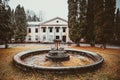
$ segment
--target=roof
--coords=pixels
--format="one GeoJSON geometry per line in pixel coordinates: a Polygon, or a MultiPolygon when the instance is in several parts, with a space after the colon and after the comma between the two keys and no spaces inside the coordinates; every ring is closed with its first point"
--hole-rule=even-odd
{"type": "Polygon", "coordinates": [[[28,25],[32,26],[36,26],[40,25],[51,22],[52,21],[57,19],[61,20],[65,22],[66,22],[68,21],[64,19],[59,17],[56,17],[54,18],[44,22],[37,22],[39,21],[35,22],[37,21],[28,22],[28,25]]]}
{"type": "Polygon", "coordinates": [[[42,23],[40,24],[44,24],[52,21],[58,19],[66,22],[68,21],[64,19],[59,17],[55,17],[55,18],[49,20],[42,23]]]}
{"type": "Polygon", "coordinates": [[[34,25],[32,26],[39,25],[42,23],[37,21],[38,22],[34,21],[31,21],[33,22],[28,22],[28,25],[34,25]]]}

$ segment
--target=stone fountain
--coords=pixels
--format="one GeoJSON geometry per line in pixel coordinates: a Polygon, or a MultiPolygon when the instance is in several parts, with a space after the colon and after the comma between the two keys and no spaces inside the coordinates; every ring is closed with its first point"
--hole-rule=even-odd
{"type": "Polygon", "coordinates": [[[59,62],[68,61],[70,58],[68,54],[66,54],[66,50],[65,52],[64,48],[60,47],[60,44],[61,40],[57,39],[54,40],[55,44],[55,48],[52,48],[48,53],[46,56],[47,59],[54,62],[59,62]]]}
{"type": "Polygon", "coordinates": [[[55,47],[50,49],[50,48],[35,50],[24,51],[17,54],[13,56],[13,63],[14,65],[22,70],[27,71],[32,71],[41,72],[46,73],[44,72],[55,73],[79,73],[83,72],[92,71],[100,68],[101,67],[104,60],[102,56],[96,53],[83,50],[79,50],[75,49],[65,48],[65,49],[60,46],[60,44],[61,40],[57,39],[54,40],[55,44],[55,47]]]}

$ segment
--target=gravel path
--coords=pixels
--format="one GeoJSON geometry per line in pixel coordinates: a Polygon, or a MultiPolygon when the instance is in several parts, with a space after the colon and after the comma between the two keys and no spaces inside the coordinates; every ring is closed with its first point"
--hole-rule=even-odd
{"type": "MultiPolygon", "coordinates": [[[[22,46],[44,46],[53,47],[55,45],[53,44],[41,44],[37,43],[39,44],[35,43],[37,44],[33,43],[35,44],[31,43],[33,44],[9,44],[9,47],[13,47],[22,46]]],[[[120,46],[108,45],[107,44],[107,48],[114,49],[120,49],[120,46]]],[[[80,46],[91,46],[88,44],[80,44],[80,46]]],[[[62,47],[68,47],[68,45],[66,44],[62,44],[62,47]]],[[[101,46],[101,44],[97,44],[94,46],[99,47],[101,46]]],[[[0,45],[0,48],[4,48],[5,46],[4,45],[0,45]]],[[[75,44],[70,45],[73,46],[75,46],[75,44]]]]}

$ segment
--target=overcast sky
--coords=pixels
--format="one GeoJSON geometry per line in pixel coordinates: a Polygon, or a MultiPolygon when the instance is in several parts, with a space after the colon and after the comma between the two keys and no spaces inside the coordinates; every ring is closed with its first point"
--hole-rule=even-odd
{"type": "Polygon", "coordinates": [[[29,9],[35,11],[37,14],[40,10],[41,11],[43,12],[45,17],[47,20],[55,17],[60,17],[66,19],[67,19],[67,15],[68,11],[67,8],[68,10],[67,0],[10,0],[10,2],[9,3],[12,8],[13,8],[17,7],[15,6],[19,4],[23,6],[24,6],[25,9],[29,9]]]}
{"type": "MultiPolygon", "coordinates": [[[[23,5],[26,10],[28,9],[32,10],[37,13],[39,13],[39,11],[42,11],[45,17],[45,21],[46,20],[56,17],[60,17],[63,18],[67,20],[68,12],[68,7],[67,0],[10,0],[10,2],[9,3],[12,8],[15,8],[19,3],[22,7],[23,5]]],[[[117,0],[117,8],[119,6],[120,9],[120,0],[117,0]]]]}

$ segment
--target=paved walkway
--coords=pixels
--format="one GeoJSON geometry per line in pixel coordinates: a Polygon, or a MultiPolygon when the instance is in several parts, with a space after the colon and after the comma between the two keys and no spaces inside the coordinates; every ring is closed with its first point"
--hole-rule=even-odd
{"type": "MultiPolygon", "coordinates": [[[[37,43],[33,44],[9,44],[9,47],[13,47],[22,46],[44,46],[53,47],[55,45],[53,44],[42,44],[37,43]]],[[[115,49],[120,49],[120,46],[107,45],[106,47],[108,48],[115,49]]],[[[88,44],[80,44],[80,46],[91,46],[88,44]]],[[[63,44],[60,46],[64,47],[67,47],[67,44],[63,44]]],[[[97,44],[94,46],[99,47],[101,46],[101,44],[97,44]]],[[[4,45],[0,45],[0,48],[4,48],[5,46],[4,45]]],[[[75,44],[72,44],[73,47],[75,44]]]]}

